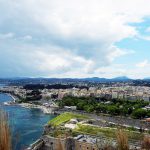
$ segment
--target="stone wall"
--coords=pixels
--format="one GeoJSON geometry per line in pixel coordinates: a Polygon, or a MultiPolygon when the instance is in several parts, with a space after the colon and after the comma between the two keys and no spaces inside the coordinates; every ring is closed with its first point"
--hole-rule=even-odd
{"type": "Polygon", "coordinates": [[[61,138],[56,138],[48,136],[43,136],[42,139],[44,141],[44,145],[42,149],[40,150],[98,150],[98,147],[97,149],[96,145],[89,143],[84,142],[80,142],[70,137],[70,138],[63,139],[61,138]]]}

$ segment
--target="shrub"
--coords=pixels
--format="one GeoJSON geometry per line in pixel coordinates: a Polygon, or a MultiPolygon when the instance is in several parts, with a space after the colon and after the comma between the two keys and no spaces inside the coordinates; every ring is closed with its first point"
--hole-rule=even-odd
{"type": "Polygon", "coordinates": [[[146,150],[150,150],[150,137],[149,136],[145,136],[142,142],[142,146],[141,147],[146,150]]]}
{"type": "Polygon", "coordinates": [[[11,139],[9,127],[6,113],[4,113],[4,112],[0,110],[0,150],[11,150],[11,139]]]}
{"type": "Polygon", "coordinates": [[[147,111],[143,109],[138,109],[134,110],[132,114],[133,118],[135,118],[140,119],[145,117],[147,113],[147,111]]]}
{"type": "Polygon", "coordinates": [[[121,129],[119,129],[116,134],[117,140],[117,146],[118,150],[129,150],[128,137],[126,133],[121,129]]]}

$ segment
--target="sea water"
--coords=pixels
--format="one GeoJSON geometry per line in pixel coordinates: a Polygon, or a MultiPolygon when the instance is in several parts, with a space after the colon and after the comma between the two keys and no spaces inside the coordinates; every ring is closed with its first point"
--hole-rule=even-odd
{"type": "MultiPolygon", "coordinates": [[[[44,114],[41,110],[37,109],[31,109],[25,108],[18,106],[3,106],[2,104],[1,109],[5,110],[5,112],[7,112],[10,124],[11,133],[13,146],[13,150],[22,150],[29,146],[29,144],[30,144],[37,140],[42,134],[44,125],[50,120],[56,116],[52,115],[48,115],[44,114]]],[[[9,95],[5,94],[0,94],[0,103],[12,100],[12,99],[9,95]]]]}

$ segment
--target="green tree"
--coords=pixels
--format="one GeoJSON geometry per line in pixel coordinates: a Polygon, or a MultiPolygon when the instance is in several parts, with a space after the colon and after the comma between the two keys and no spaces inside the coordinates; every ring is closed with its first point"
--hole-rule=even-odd
{"type": "Polygon", "coordinates": [[[132,117],[138,119],[144,118],[147,114],[147,111],[143,109],[139,108],[139,109],[134,110],[132,114],[132,117]]]}
{"type": "Polygon", "coordinates": [[[112,114],[113,115],[119,115],[120,111],[118,107],[114,105],[115,106],[109,106],[107,107],[108,113],[112,114]]]}

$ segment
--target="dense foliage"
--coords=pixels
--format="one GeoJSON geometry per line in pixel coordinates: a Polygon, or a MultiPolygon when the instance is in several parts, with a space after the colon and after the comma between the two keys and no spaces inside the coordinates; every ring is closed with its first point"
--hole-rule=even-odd
{"type": "Polygon", "coordinates": [[[84,89],[84,88],[88,89],[88,87],[86,86],[79,86],[71,84],[47,84],[49,85],[43,84],[26,84],[24,87],[24,89],[31,90],[36,90],[51,89],[70,89],[76,87],[74,88],[84,89]]]}
{"type": "Polygon", "coordinates": [[[150,102],[146,102],[142,100],[138,100],[134,101],[124,100],[116,99],[108,100],[105,98],[84,97],[74,97],[68,96],[61,99],[63,100],[59,102],[59,106],[61,107],[68,106],[77,106],[77,110],[82,110],[82,111],[100,113],[105,113],[113,115],[120,115],[127,116],[131,116],[134,118],[139,118],[150,117],[150,111],[144,109],[142,108],[150,104],[148,103],[150,102]]]}
{"type": "Polygon", "coordinates": [[[19,99],[18,103],[19,101],[20,103],[23,102],[36,101],[41,100],[42,96],[40,91],[38,90],[33,90],[27,93],[25,98],[22,97],[18,95],[14,94],[13,95],[17,96],[19,99]]]}

